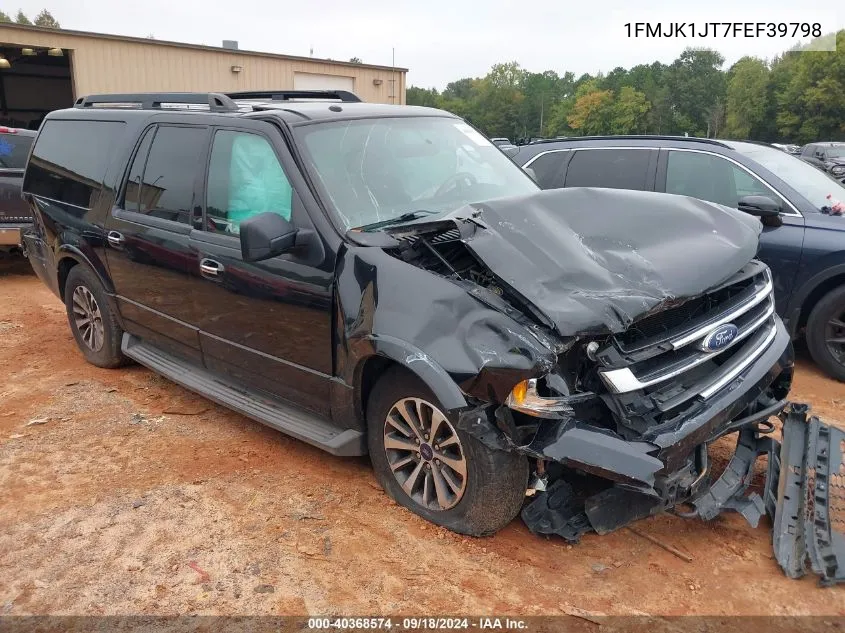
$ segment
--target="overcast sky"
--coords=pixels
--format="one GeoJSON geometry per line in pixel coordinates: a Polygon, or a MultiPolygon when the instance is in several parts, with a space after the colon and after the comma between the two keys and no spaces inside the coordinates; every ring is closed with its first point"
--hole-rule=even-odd
{"type": "Polygon", "coordinates": [[[452,79],[484,75],[495,62],[516,61],[531,71],[593,73],[655,61],[670,62],[688,45],[717,48],[727,59],[727,66],[746,54],[770,58],[799,41],[788,38],[649,39],[628,37],[624,24],[640,22],[695,22],[697,31],[704,22],[820,22],[824,33],[845,27],[845,8],[836,0],[606,0],[590,1],[544,0],[522,1],[498,0],[418,0],[411,2],[380,0],[318,0],[314,2],[287,0],[254,0],[238,3],[200,0],[30,0],[6,1],[1,8],[14,16],[19,5],[32,19],[45,5],[64,28],[163,39],[219,46],[224,38],[237,40],[242,49],[308,56],[312,46],[314,56],[345,61],[354,56],[368,63],[391,65],[391,49],[395,47],[395,65],[410,68],[408,84],[441,89],[452,79]]]}

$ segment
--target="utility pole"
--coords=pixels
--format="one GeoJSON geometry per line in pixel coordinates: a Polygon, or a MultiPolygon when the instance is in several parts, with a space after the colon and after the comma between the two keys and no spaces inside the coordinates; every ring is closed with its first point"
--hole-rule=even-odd
{"type": "Polygon", "coordinates": [[[539,136],[543,136],[544,109],[544,99],[545,93],[541,94],[541,106],[540,121],[540,125],[539,136]]]}

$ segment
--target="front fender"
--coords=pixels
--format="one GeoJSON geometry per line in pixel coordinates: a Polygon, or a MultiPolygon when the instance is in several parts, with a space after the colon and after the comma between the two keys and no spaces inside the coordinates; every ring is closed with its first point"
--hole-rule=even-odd
{"type": "Polygon", "coordinates": [[[375,355],[388,359],[412,372],[430,388],[442,406],[449,411],[465,408],[468,404],[463,392],[447,372],[422,350],[404,341],[388,336],[382,336],[372,335],[360,340],[360,345],[370,351],[369,355],[359,358],[356,368],[356,375],[360,375],[360,368],[375,355]]]}
{"type": "Polygon", "coordinates": [[[429,386],[448,411],[467,407],[469,397],[476,401],[502,403],[514,385],[522,380],[549,373],[556,363],[556,353],[525,325],[474,297],[465,288],[445,278],[397,259],[377,247],[351,248],[342,254],[338,263],[336,301],[337,308],[336,325],[336,373],[347,385],[356,385],[360,364],[373,355],[385,357],[410,370],[429,386]]]}

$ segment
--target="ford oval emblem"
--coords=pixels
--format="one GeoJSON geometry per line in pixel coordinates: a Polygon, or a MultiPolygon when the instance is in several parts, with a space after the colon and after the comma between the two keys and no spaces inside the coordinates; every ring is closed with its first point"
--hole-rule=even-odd
{"type": "Polygon", "coordinates": [[[739,332],[738,328],[734,324],[728,323],[720,326],[714,329],[706,335],[701,344],[701,350],[708,352],[715,352],[723,349],[729,346],[736,338],[739,332]]]}

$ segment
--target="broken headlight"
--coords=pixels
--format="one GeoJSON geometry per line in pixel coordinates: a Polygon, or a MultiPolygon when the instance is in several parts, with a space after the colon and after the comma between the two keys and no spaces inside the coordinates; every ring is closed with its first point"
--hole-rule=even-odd
{"type": "Polygon", "coordinates": [[[505,405],[511,409],[531,416],[545,418],[561,418],[571,415],[574,411],[570,405],[571,397],[546,397],[539,394],[537,388],[537,379],[528,379],[516,384],[505,401],[505,405]]]}

